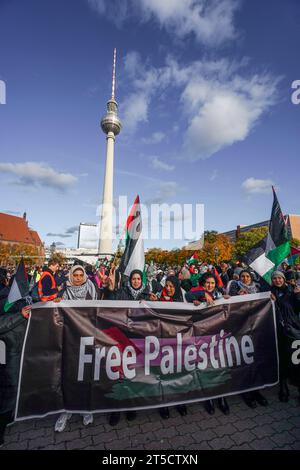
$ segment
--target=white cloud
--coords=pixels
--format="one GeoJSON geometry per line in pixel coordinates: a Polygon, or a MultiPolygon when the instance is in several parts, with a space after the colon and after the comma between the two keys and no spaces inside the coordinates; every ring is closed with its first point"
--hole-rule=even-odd
{"type": "Polygon", "coordinates": [[[251,177],[247,179],[242,183],[242,189],[247,193],[253,194],[254,193],[261,193],[265,194],[270,192],[271,190],[271,186],[274,186],[274,182],[272,180],[268,179],[257,179],[253,177],[251,177]]]}
{"type": "Polygon", "coordinates": [[[176,168],[174,167],[176,166],[170,165],[162,161],[157,157],[153,156],[155,157],[150,157],[150,161],[151,167],[155,170],[172,171],[176,168]]]}
{"type": "Polygon", "coordinates": [[[215,169],[211,175],[209,179],[211,181],[213,181],[217,178],[218,174],[218,170],[215,169]]]}
{"type": "Polygon", "coordinates": [[[120,106],[121,113],[123,111],[122,116],[122,120],[124,127],[125,132],[133,133],[137,127],[140,123],[148,121],[148,114],[149,98],[147,93],[139,92],[141,93],[134,93],[127,98],[120,106]]]}
{"type": "Polygon", "coordinates": [[[67,173],[60,173],[44,163],[28,162],[23,163],[0,163],[0,171],[13,174],[19,177],[18,184],[24,186],[30,186],[49,187],[54,189],[58,189],[62,191],[66,190],[76,182],[78,178],[71,174],[67,173]]]}
{"type": "Polygon", "coordinates": [[[87,1],[91,8],[101,15],[105,15],[105,17],[116,24],[116,26],[121,27],[124,22],[131,14],[131,2],[136,0],[87,0],[87,1]]]}
{"type": "Polygon", "coordinates": [[[113,0],[88,0],[89,5],[100,14],[105,16],[120,26],[125,20],[133,16],[137,16],[144,22],[150,21],[154,19],[158,24],[172,35],[180,38],[184,38],[191,35],[199,42],[211,46],[223,46],[224,42],[236,38],[237,35],[234,24],[234,14],[241,4],[241,0],[113,0]]]}
{"type": "Polygon", "coordinates": [[[183,38],[192,33],[197,41],[205,44],[214,46],[223,44],[224,41],[234,39],[236,35],[233,20],[234,14],[240,2],[232,0],[142,0],[141,5],[145,13],[157,19],[162,27],[165,27],[169,32],[183,38]]]}
{"type": "Polygon", "coordinates": [[[128,126],[131,131],[136,131],[138,124],[149,120],[150,106],[158,96],[172,92],[172,100],[177,97],[178,105],[182,108],[180,114],[185,123],[181,127],[183,131],[182,153],[185,159],[192,161],[208,158],[216,152],[237,142],[244,141],[262,117],[277,101],[277,87],[280,79],[263,72],[259,74],[252,74],[244,70],[248,63],[248,59],[242,59],[239,63],[226,60],[204,61],[196,61],[186,66],[180,66],[178,62],[168,56],[165,66],[158,68],[145,65],[146,61],[142,64],[138,54],[130,53],[125,59],[127,73],[135,72],[131,82],[134,91],[123,105],[125,115],[124,123],[128,120],[128,126]]]}
{"type": "Polygon", "coordinates": [[[244,77],[238,74],[234,66],[230,72],[230,63],[227,73],[223,74],[224,60],[220,64],[220,70],[207,73],[204,77],[199,78],[195,77],[187,84],[182,94],[182,101],[189,117],[189,124],[184,139],[184,145],[185,155],[189,160],[206,159],[218,151],[228,146],[245,139],[266,111],[277,102],[277,87],[279,80],[266,74],[244,77]]]}
{"type": "Polygon", "coordinates": [[[105,0],[87,0],[91,8],[95,10],[100,14],[104,14],[106,9],[105,4],[105,0]]]}
{"type": "Polygon", "coordinates": [[[157,191],[155,197],[145,202],[146,205],[151,204],[160,204],[165,203],[167,199],[174,197],[178,192],[179,191],[179,187],[177,183],[175,182],[169,181],[165,181],[167,182],[162,182],[160,183],[157,191]]]}
{"type": "Polygon", "coordinates": [[[133,78],[137,75],[138,71],[138,69],[141,65],[141,61],[140,54],[135,51],[131,51],[125,55],[124,60],[124,68],[129,77],[133,78]]]}
{"type": "Polygon", "coordinates": [[[156,144],[162,142],[165,138],[165,134],[162,132],[154,132],[150,137],[146,138],[142,138],[142,142],[146,144],[156,144]]]}

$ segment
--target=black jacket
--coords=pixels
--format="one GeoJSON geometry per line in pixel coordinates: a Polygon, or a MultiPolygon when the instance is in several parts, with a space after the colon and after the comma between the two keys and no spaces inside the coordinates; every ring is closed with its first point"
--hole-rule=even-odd
{"type": "Polygon", "coordinates": [[[137,301],[144,300],[149,300],[149,295],[150,297],[149,291],[146,287],[143,293],[142,291],[136,299],[134,299],[131,293],[129,288],[126,286],[118,290],[109,293],[109,300],[139,300],[137,301]]]}

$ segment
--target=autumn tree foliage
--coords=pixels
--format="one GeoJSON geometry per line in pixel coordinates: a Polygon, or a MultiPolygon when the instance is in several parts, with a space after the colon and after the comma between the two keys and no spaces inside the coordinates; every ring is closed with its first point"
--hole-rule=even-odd
{"type": "Polygon", "coordinates": [[[226,235],[220,234],[214,231],[208,231],[204,233],[204,243],[203,247],[199,252],[199,258],[203,261],[213,264],[219,263],[223,261],[228,261],[232,259],[234,249],[234,245],[231,241],[226,235]]]}
{"type": "Polygon", "coordinates": [[[149,249],[145,256],[146,262],[148,264],[152,261],[159,264],[164,264],[170,266],[174,266],[178,265],[182,266],[185,262],[187,258],[191,257],[192,253],[190,250],[178,249],[170,250],[170,251],[157,248],[149,249]]]}
{"type": "Polygon", "coordinates": [[[40,255],[38,248],[31,245],[19,243],[17,244],[13,244],[0,242],[0,262],[2,266],[16,266],[19,262],[23,255],[24,261],[26,266],[30,267],[37,264],[42,264],[44,260],[40,255]]]}
{"type": "MultiPolygon", "coordinates": [[[[224,261],[229,261],[232,257],[234,246],[229,238],[214,231],[207,231],[204,235],[204,244],[202,249],[196,251],[200,260],[204,262],[213,263],[224,261]]],[[[151,248],[146,254],[146,263],[150,263],[152,261],[159,264],[164,264],[170,266],[182,265],[194,254],[194,250],[178,249],[170,250],[170,251],[157,248],[151,248]]]]}

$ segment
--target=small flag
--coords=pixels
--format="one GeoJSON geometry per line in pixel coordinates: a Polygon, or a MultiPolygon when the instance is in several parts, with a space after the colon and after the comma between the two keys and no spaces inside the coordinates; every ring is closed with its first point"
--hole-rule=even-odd
{"type": "Polygon", "coordinates": [[[16,302],[21,299],[26,299],[29,295],[29,286],[28,279],[25,267],[23,257],[18,266],[12,285],[9,292],[8,297],[4,306],[4,311],[7,312],[12,306],[16,302]]]}
{"type": "Polygon", "coordinates": [[[272,186],[273,194],[273,203],[271,217],[269,224],[269,231],[266,237],[255,245],[243,258],[244,261],[266,281],[271,284],[271,274],[290,253],[290,237],[288,232],[287,225],[281,210],[274,188],[272,186]]]}
{"type": "Polygon", "coordinates": [[[126,232],[125,249],[120,262],[119,271],[125,275],[129,277],[131,272],[136,269],[140,270],[144,272],[145,263],[144,246],[142,235],[142,223],[139,196],[137,196],[132,207],[126,223],[126,232]]]}
{"type": "Polygon", "coordinates": [[[196,250],[188,261],[187,260],[188,265],[191,265],[199,261],[199,258],[197,253],[196,250]]]}
{"type": "Polygon", "coordinates": [[[298,257],[300,257],[300,250],[298,248],[291,246],[290,251],[289,258],[288,256],[287,263],[290,265],[294,265],[298,257]]]}

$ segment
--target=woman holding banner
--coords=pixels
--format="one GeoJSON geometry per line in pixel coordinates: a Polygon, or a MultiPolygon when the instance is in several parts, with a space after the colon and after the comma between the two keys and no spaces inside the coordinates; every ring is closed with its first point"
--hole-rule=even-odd
{"type": "MultiPolygon", "coordinates": [[[[112,266],[108,279],[108,284],[107,295],[104,297],[109,300],[126,300],[130,301],[151,300],[155,300],[154,294],[150,293],[147,286],[143,282],[143,275],[142,271],[136,269],[131,272],[128,280],[126,285],[116,290],[116,271],[114,266],[112,266]]],[[[121,416],[120,412],[114,412],[110,414],[109,423],[112,427],[119,423],[121,416]]],[[[132,410],[126,412],[126,417],[128,421],[134,420],[136,416],[136,411],[132,410]]]]}
{"type": "MultiPolygon", "coordinates": [[[[159,296],[153,297],[152,300],[157,300],[165,302],[183,302],[184,300],[183,292],[180,286],[180,282],[176,276],[172,275],[166,278],[165,286],[159,296]]],[[[160,416],[164,419],[169,419],[169,411],[168,407],[163,407],[159,408],[159,412],[160,416]]],[[[181,404],[176,406],[177,411],[181,416],[185,416],[187,413],[187,409],[185,404],[181,404]]]]}
{"type": "MultiPolygon", "coordinates": [[[[254,277],[252,272],[247,269],[243,269],[239,275],[239,280],[233,280],[230,286],[229,291],[229,296],[245,295],[254,294],[259,292],[259,287],[254,281],[254,277]]],[[[241,394],[242,397],[247,406],[252,409],[257,407],[257,403],[263,406],[268,406],[268,402],[266,398],[257,390],[241,394]]]]}
{"type": "MultiPolygon", "coordinates": [[[[211,273],[207,272],[200,277],[200,285],[197,287],[192,289],[184,295],[187,301],[188,302],[192,302],[195,306],[199,306],[202,302],[206,302],[208,306],[213,305],[214,301],[223,297],[228,298],[229,296],[223,295],[222,291],[218,288],[218,281],[215,275],[211,273]]],[[[225,415],[231,414],[228,403],[225,397],[221,397],[217,399],[219,408],[225,415]]],[[[208,400],[204,402],[204,407],[208,414],[212,415],[215,413],[215,409],[213,400],[208,400]]]]}
{"type": "MultiPolygon", "coordinates": [[[[94,284],[87,276],[85,269],[81,265],[76,265],[71,268],[69,274],[69,278],[65,285],[61,300],[97,300],[99,297],[98,293],[94,284]]],[[[62,413],[57,420],[55,426],[55,431],[61,432],[65,429],[67,421],[71,418],[72,414],[70,413],[62,413]]],[[[90,412],[83,415],[83,424],[86,425],[93,423],[93,416],[90,412]]]]}

